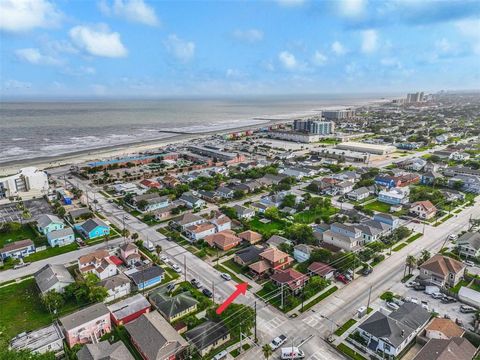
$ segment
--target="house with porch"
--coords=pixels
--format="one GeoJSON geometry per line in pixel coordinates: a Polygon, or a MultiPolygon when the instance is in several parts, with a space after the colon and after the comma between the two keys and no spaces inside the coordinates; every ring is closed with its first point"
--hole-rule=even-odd
{"type": "Polygon", "coordinates": [[[100,237],[110,235],[110,227],[106,223],[101,220],[97,218],[91,218],[81,224],[74,226],[86,239],[95,239],[100,237]]]}
{"type": "Polygon", "coordinates": [[[285,269],[291,265],[293,260],[289,255],[274,247],[270,247],[265,250],[259,255],[259,261],[252,263],[249,267],[254,276],[261,276],[276,271],[285,269]]]}
{"type": "Polygon", "coordinates": [[[38,231],[44,235],[46,235],[50,232],[63,229],[65,226],[64,222],[59,218],[57,216],[49,214],[42,214],[37,220],[37,227],[38,231]]]}
{"type": "Polygon", "coordinates": [[[28,239],[24,239],[26,240],[21,240],[5,244],[0,250],[0,260],[5,260],[9,258],[20,259],[24,258],[31,254],[35,253],[36,248],[32,240],[28,239]]]}
{"type": "Polygon", "coordinates": [[[419,276],[423,282],[428,283],[442,287],[454,287],[463,277],[466,266],[461,262],[452,258],[438,254],[437,254],[419,266],[420,273],[419,276]]]}
{"type": "Polygon", "coordinates": [[[69,227],[64,228],[59,230],[55,230],[47,233],[47,240],[50,246],[54,247],[58,246],[59,247],[67,245],[73,243],[75,240],[75,235],[73,229],[69,227]]]}
{"type": "Polygon", "coordinates": [[[418,201],[412,204],[409,211],[411,214],[421,219],[429,219],[435,216],[437,212],[437,208],[428,200],[424,200],[426,201],[418,201]]]}

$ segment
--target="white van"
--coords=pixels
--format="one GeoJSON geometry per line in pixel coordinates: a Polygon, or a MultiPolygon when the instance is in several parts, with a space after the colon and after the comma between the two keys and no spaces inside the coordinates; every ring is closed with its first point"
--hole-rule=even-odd
{"type": "Polygon", "coordinates": [[[281,349],[281,359],[284,360],[302,359],[306,356],[305,355],[303,351],[296,347],[287,347],[281,349]]]}
{"type": "Polygon", "coordinates": [[[150,252],[154,252],[155,251],[155,247],[153,243],[151,241],[147,241],[144,243],[144,247],[150,251],[150,252]]]}
{"type": "Polygon", "coordinates": [[[225,359],[227,356],[228,352],[225,350],[223,350],[223,351],[215,355],[212,359],[213,360],[218,360],[225,359]]]}

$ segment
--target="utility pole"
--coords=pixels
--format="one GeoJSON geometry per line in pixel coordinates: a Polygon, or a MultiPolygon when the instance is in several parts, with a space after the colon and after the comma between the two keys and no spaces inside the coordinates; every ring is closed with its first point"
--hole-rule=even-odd
{"type": "Polygon", "coordinates": [[[301,312],[303,312],[304,306],[304,292],[305,282],[302,287],[302,303],[301,312]]]}
{"type": "Polygon", "coordinates": [[[215,304],[215,285],[213,280],[212,282],[212,295],[213,301],[215,304]]]}
{"type": "Polygon", "coordinates": [[[371,294],[372,286],[370,286],[369,291],[367,306],[367,311],[368,313],[369,304],[370,306],[371,294]]]}
{"type": "Polygon", "coordinates": [[[284,307],[284,295],[283,286],[283,282],[281,285],[281,308],[283,311],[284,307]]]}
{"type": "Polygon", "coordinates": [[[184,255],[184,280],[187,281],[187,264],[186,255],[184,255]]]}
{"type": "Polygon", "coordinates": [[[255,300],[254,305],[254,312],[255,316],[254,321],[254,339],[257,344],[257,303],[255,300]]]}

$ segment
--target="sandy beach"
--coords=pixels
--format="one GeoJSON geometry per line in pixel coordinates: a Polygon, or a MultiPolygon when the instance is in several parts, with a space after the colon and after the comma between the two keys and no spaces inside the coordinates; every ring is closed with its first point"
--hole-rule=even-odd
{"type": "MultiPolygon", "coordinates": [[[[190,134],[180,134],[164,137],[157,139],[142,141],[126,144],[109,146],[102,148],[84,150],[48,157],[38,157],[31,159],[18,160],[6,162],[0,164],[0,176],[8,175],[17,172],[21,167],[34,166],[40,169],[46,169],[61,166],[82,164],[89,161],[122,156],[135,153],[155,150],[163,146],[185,142],[191,139],[198,139],[216,134],[220,135],[233,132],[259,128],[275,124],[287,122],[299,117],[313,115],[321,111],[316,109],[289,114],[274,115],[270,116],[266,115],[253,118],[252,120],[262,120],[262,123],[252,124],[220,130],[216,129],[206,132],[190,134]]],[[[387,99],[376,99],[376,100],[347,104],[343,106],[322,106],[323,110],[337,109],[344,107],[358,107],[368,105],[375,105],[387,101],[387,99]]]]}

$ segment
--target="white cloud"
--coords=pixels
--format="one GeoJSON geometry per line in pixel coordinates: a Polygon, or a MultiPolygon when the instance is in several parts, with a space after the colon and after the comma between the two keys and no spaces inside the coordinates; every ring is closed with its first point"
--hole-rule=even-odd
{"type": "Polygon", "coordinates": [[[59,22],[62,17],[62,15],[52,3],[46,0],[0,0],[0,30],[11,32],[23,32],[31,30],[35,28],[45,28],[55,26],[59,22]]]}
{"type": "Polygon", "coordinates": [[[344,55],[347,51],[345,47],[338,41],[335,41],[331,46],[331,50],[337,55],[344,55]]]}
{"type": "Polygon", "coordinates": [[[340,15],[350,18],[357,18],[361,16],[365,13],[367,2],[366,0],[340,0],[337,4],[340,15]]]}
{"type": "Polygon", "coordinates": [[[458,21],[455,25],[460,34],[467,38],[471,43],[472,49],[476,54],[480,54],[480,19],[467,19],[458,21]]]}
{"type": "Polygon", "coordinates": [[[263,40],[264,34],[263,32],[257,29],[249,29],[245,30],[236,30],[233,32],[233,36],[237,39],[243,41],[245,41],[251,43],[259,42],[259,41],[263,40]]]}
{"type": "Polygon", "coordinates": [[[13,79],[12,79],[4,82],[3,87],[6,89],[22,89],[31,88],[32,86],[33,85],[29,82],[26,82],[20,81],[13,79]]]}
{"type": "Polygon", "coordinates": [[[102,13],[109,16],[114,15],[125,19],[132,22],[137,22],[152,26],[156,26],[160,24],[160,22],[153,8],[145,3],[143,0],[114,0],[112,6],[105,0],[99,2],[99,7],[102,13]]]}
{"type": "Polygon", "coordinates": [[[77,26],[71,29],[69,33],[71,39],[75,46],[89,54],[96,56],[115,58],[127,56],[127,50],[122,43],[120,37],[119,33],[110,31],[106,25],[101,25],[94,28],[87,26],[77,26]]]}
{"type": "Polygon", "coordinates": [[[324,65],[327,61],[327,57],[325,55],[318,51],[316,51],[313,56],[312,61],[315,65],[320,66],[324,65]]]}
{"type": "Polygon", "coordinates": [[[176,35],[172,34],[163,42],[168,52],[174,57],[181,62],[185,63],[191,60],[195,53],[195,43],[190,41],[183,40],[176,35]]]}
{"type": "Polygon", "coordinates": [[[39,49],[33,48],[25,48],[23,49],[19,49],[15,51],[16,56],[21,60],[28,63],[36,65],[60,65],[62,62],[58,59],[41,53],[39,49]]]}
{"type": "Polygon", "coordinates": [[[362,32],[362,38],[361,51],[364,53],[372,53],[376,51],[378,46],[378,36],[377,31],[369,29],[371,30],[366,30],[362,32]]]}
{"type": "Polygon", "coordinates": [[[63,53],[68,54],[77,54],[79,51],[75,48],[71,42],[64,40],[51,40],[53,41],[48,41],[44,42],[44,47],[47,51],[55,54],[59,54],[63,53]]]}
{"type": "Polygon", "coordinates": [[[305,2],[305,0],[277,0],[277,2],[280,6],[289,7],[294,7],[303,5],[305,2]]]}
{"type": "Polygon", "coordinates": [[[287,69],[292,70],[298,67],[298,62],[293,54],[287,51],[283,51],[279,53],[278,57],[283,67],[287,69]]]}

